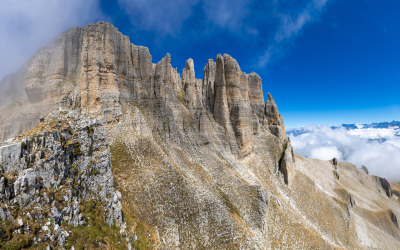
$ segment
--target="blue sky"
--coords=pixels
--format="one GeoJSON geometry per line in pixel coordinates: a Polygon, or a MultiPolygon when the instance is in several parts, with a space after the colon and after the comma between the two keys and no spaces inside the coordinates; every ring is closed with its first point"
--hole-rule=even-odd
{"type": "Polygon", "coordinates": [[[154,63],[158,62],[167,52],[171,54],[172,64],[180,73],[188,57],[193,58],[197,78],[203,78],[203,69],[208,59],[215,58],[218,53],[227,53],[236,58],[242,70],[248,73],[255,71],[262,77],[264,93],[270,92],[275,99],[288,129],[311,124],[338,125],[345,123],[363,123],[400,120],[400,16],[400,1],[392,0],[375,1],[357,0],[306,0],[302,1],[288,0],[260,1],[243,0],[229,1],[198,0],[192,1],[178,0],[164,1],[120,0],[116,1],[96,0],[81,1],[72,0],[67,3],[53,3],[43,0],[36,0],[34,5],[26,0],[16,3],[10,0],[0,0],[1,9],[0,14],[0,58],[11,58],[6,62],[0,62],[0,77],[18,68],[27,57],[57,35],[75,24],[82,26],[89,22],[104,20],[111,22],[124,34],[129,36],[132,43],[149,47],[154,63]]]}

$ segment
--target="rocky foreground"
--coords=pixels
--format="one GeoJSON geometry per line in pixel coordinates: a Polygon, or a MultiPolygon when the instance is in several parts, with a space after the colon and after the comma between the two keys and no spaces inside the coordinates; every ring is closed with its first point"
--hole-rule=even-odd
{"type": "Polygon", "coordinates": [[[154,65],[148,48],[134,45],[109,23],[100,22],[83,27],[74,27],[59,36],[32,56],[20,69],[2,80],[0,92],[0,138],[2,142],[0,149],[1,178],[0,185],[1,248],[94,249],[297,249],[400,249],[400,233],[397,217],[400,213],[400,204],[396,187],[382,178],[369,175],[366,169],[359,169],[350,163],[305,159],[294,154],[289,138],[285,136],[284,121],[272,96],[268,93],[265,104],[261,78],[255,73],[242,72],[236,60],[228,55],[217,55],[216,60],[210,59],[204,69],[204,79],[195,79],[193,59],[188,59],[181,75],[172,67],[170,54],[154,65]]]}

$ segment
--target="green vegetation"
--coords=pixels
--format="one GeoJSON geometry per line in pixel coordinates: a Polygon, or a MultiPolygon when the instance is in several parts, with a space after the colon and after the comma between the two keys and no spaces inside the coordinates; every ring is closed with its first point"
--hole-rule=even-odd
{"type": "Polygon", "coordinates": [[[177,99],[184,105],[186,105],[185,100],[186,93],[182,90],[179,90],[177,93],[177,99]]]}
{"type": "Polygon", "coordinates": [[[241,216],[240,217],[240,212],[239,210],[233,203],[230,199],[228,195],[221,190],[219,189],[221,195],[223,199],[224,203],[228,208],[229,212],[230,212],[239,216],[240,218],[241,216]]]}
{"type": "Polygon", "coordinates": [[[282,150],[280,154],[278,164],[279,162],[279,167],[281,165],[281,161],[282,161],[284,155],[287,148],[287,143],[284,143],[282,147],[282,150]]]}
{"type": "Polygon", "coordinates": [[[100,173],[100,171],[96,169],[94,169],[89,173],[89,177],[96,175],[99,175],[100,173]]]}
{"type": "Polygon", "coordinates": [[[88,129],[88,133],[89,137],[93,137],[94,128],[89,126],[88,129]]]}
{"type": "MultiPolygon", "coordinates": [[[[156,245],[160,244],[159,240],[155,231],[152,227],[136,218],[133,212],[134,211],[132,205],[127,201],[125,199],[129,198],[129,193],[125,192],[123,188],[119,184],[121,183],[121,179],[129,166],[133,167],[133,163],[129,153],[125,144],[121,139],[117,139],[110,145],[111,155],[111,159],[113,175],[114,185],[115,189],[121,192],[122,196],[123,209],[124,219],[127,223],[127,227],[131,233],[136,233],[137,240],[132,242],[132,249],[153,249],[156,245]]],[[[145,147],[141,147],[142,149],[145,147]]]]}
{"type": "Polygon", "coordinates": [[[80,155],[83,155],[83,153],[80,149],[80,144],[79,142],[75,142],[74,147],[73,154],[74,158],[76,158],[80,155]]]}
{"type": "Polygon", "coordinates": [[[17,250],[29,247],[32,245],[30,243],[33,237],[32,235],[28,235],[16,234],[13,237],[10,228],[6,228],[6,235],[7,233],[6,239],[3,235],[3,239],[0,239],[0,244],[0,249],[7,250],[17,250]],[[4,242],[5,243],[1,243],[3,240],[4,242]]]}
{"type": "Polygon", "coordinates": [[[119,230],[115,223],[110,227],[106,222],[106,215],[104,215],[104,208],[106,204],[105,202],[97,202],[90,200],[83,203],[81,207],[83,216],[86,218],[87,225],[74,228],[73,225],[68,225],[65,221],[63,224],[64,227],[68,227],[72,232],[71,236],[67,240],[68,246],[74,245],[75,249],[97,249],[101,247],[107,249],[127,249],[126,245],[125,238],[120,237],[119,230]]]}
{"type": "MultiPolygon", "coordinates": [[[[12,220],[4,222],[0,218],[0,225],[3,232],[3,237],[0,238],[0,249],[5,250],[14,250],[25,249],[32,246],[32,240],[34,236],[39,230],[39,223],[32,220],[33,219],[25,221],[25,223],[28,223],[30,228],[31,234],[15,234],[14,231],[20,229],[20,225],[16,221],[12,220]]],[[[16,215],[22,216],[23,211],[16,207],[15,211],[13,211],[13,216],[18,216],[16,215]]]]}

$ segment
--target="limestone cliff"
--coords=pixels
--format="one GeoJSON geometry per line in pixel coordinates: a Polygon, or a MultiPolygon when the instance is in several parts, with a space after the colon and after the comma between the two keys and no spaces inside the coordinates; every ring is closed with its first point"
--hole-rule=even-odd
{"type": "MultiPolygon", "coordinates": [[[[42,135],[52,142],[53,152],[42,145],[28,152],[24,151],[31,134],[11,139],[9,147],[21,148],[21,153],[3,148],[8,156],[1,158],[4,166],[18,176],[24,176],[26,171],[47,176],[53,188],[71,188],[71,196],[64,194],[66,202],[74,199],[74,192],[80,191],[76,199],[87,197],[104,203],[96,211],[105,215],[95,221],[95,225],[110,224],[116,218],[116,227],[100,227],[113,236],[102,242],[101,237],[87,239],[93,247],[107,246],[165,249],[400,249],[400,234],[397,217],[400,213],[400,202],[384,180],[371,176],[349,163],[323,161],[302,158],[294,154],[290,139],[285,136],[284,121],[272,96],[268,92],[265,103],[261,77],[253,72],[249,74],[242,72],[237,60],[228,55],[217,55],[215,60],[209,59],[204,68],[204,79],[195,79],[194,60],[188,58],[181,76],[173,65],[169,53],[159,62],[154,64],[148,48],[134,44],[109,23],[100,22],[83,28],[75,27],[56,38],[37,53],[17,72],[4,78],[2,93],[7,92],[7,98],[0,103],[0,139],[4,140],[31,129],[40,122],[53,122],[52,126],[61,126],[57,131],[42,135]],[[66,111],[63,116],[38,119],[56,107],[66,111]],[[49,165],[41,152],[56,155],[62,163],[49,165]],[[65,114],[72,122],[72,143],[67,127],[63,128],[65,114]],[[72,186],[76,183],[85,183],[81,188],[72,186]],[[92,169],[98,169],[95,175],[90,175],[92,169]],[[20,161],[35,164],[21,165],[20,161]],[[94,128],[94,135],[89,128],[94,128]]],[[[59,226],[69,225],[69,230],[82,230],[76,224],[90,222],[65,215],[59,226]]],[[[93,207],[89,201],[82,200],[82,207],[93,207]]],[[[56,247],[69,240],[59,241],[50,245],[56,247]]],[[[2,200],[4,204],[10,207],[11,200],[2,200]]],[[[87,210],[77,210],[91,218],[87,210]]],[[[85,234],[87,228],[75,237],[85,234]]],[[[26,231],[18,231],[23,237],[26,231]]],[[[21,211],[15,206],[12,211],[21,211]]],[[[9,173],[3,173],[5,179],[9,173]]]]}

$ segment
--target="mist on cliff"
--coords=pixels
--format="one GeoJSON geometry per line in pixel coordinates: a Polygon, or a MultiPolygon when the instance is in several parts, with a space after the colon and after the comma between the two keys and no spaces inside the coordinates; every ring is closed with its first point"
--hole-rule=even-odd
{"type": "Polygon", "coordinates": [[[97,0],[87,0],[83,5],[81,0],[56,1],[38,0],[34,1],[28,0],[0,0],[0,56],[2,60],[0,60],[0,91],[2,88],[1,81],[4,76],[18,70],[29,57],[57,36],[75,25],[85,26],[87,23],[97,21],[105,18],[102,14],[97,0]]]}
{"type": "Polygon", "coordinates": [[[398,127],[382,128],[360,128],[353,130],[348,130],[343,127],[333,129],[328,126],[323,126],[311,125],[302,129],[308,132],[302,135],[294,136],[289,131],[287,134],[291,139],[295,154],[309,158],[315,158],[323,160],[329,160],[335,157],[340,161],[349,162],[354,164],[359,168],[364,164],[368,169],[370,174],[384,177],[390,180],[400,179],[400,130],[398,127]]]}

